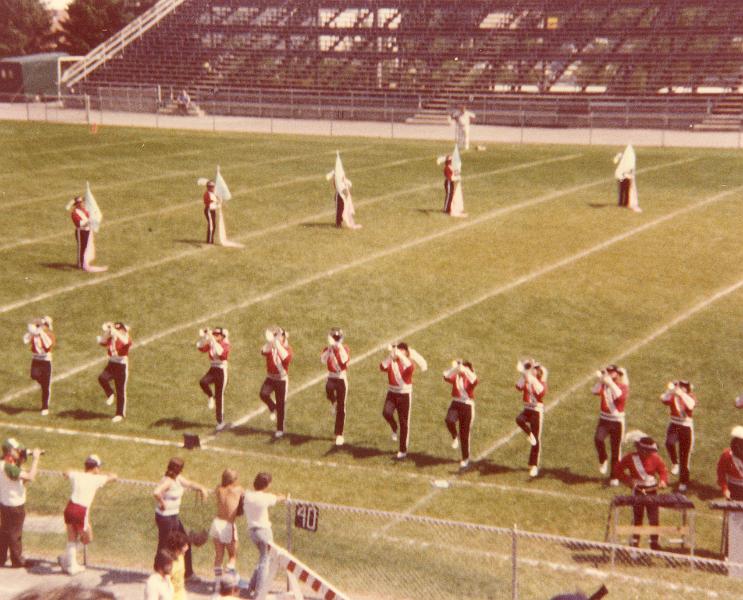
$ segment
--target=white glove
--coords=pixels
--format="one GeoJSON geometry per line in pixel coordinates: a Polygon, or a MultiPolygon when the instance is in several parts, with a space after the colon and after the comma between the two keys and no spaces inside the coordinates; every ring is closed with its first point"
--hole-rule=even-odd
{"type": "Polygon", "coordinates": [[[599,379],[601,379],[604,377],[604,373],[600,370],[598,370],[595,372],[595,376],[599,379]]]}
{"type": "Polygon", "coordinates": [[[525,372],[525,368],[523,362],[520,360],[518,360],[516,365],[516,369],[519,373],[523,373],[525,372]]]}
{"type": "Polygon", "coordinates": [[[670,391],[674,391],[676,389],[676,385],[675,382],[669,382],[667,385],[667,389],[670,391]]]}
{"type": "Polygon", "coordinates": [[[269,329],[266,329],[264,333],[265,338],[268,343],[269,341],[269,343],[274,341],[274,336],[273,332],[269,329]]]}
{"type": "Polygon", "coordinates": [[[26,344],[30,343],[32,339],[32,334],[28,333],[27,333],[23,335],[23,343],[26,344]]]}

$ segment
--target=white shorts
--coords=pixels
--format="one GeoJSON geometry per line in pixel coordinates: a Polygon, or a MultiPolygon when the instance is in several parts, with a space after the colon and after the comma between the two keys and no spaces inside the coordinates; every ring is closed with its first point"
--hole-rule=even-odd
{"type": "Polygon", "coordinates": [[[216,517],[210,526],[209,536],[219,542],[226,545],[237,541],[237,529],[234,524],[216,517]]]}

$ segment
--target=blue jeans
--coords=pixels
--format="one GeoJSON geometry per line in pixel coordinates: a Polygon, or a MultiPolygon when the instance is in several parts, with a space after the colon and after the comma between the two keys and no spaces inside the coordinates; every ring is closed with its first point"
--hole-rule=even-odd
{"type": "Polygon", "coordinates": [[[273,542],[272,528],[249,528],[249,534],[251,539],[256,546],[259,552],[259,560],[249,582],[248,591],[249,594],[256,593],[262,590],[263,586],[271,582],[266,582],[269,572],[269,554],[268,543],[273,542]]]}
{"type": "MultiPolygon", "coordinates": [[[[168,536],[171,531],[180,531],[186,535],[186,531],[178,515],[164,516],[155,513],[155,519],[158,530],[158,542],[157,551],[167,548],[167,544],[168,536]]],[[[190,543],[184,557],[185,571],[185,579],[194,574],[192,563],[192,556],[190,543]]]]}

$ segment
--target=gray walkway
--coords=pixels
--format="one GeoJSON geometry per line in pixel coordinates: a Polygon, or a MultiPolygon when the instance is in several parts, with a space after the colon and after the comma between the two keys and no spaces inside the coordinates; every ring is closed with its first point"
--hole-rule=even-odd
{"type": "MultiPolygon", "coordinates": [[[[400,123],[256,118],[207,115],[203,117],[166,116],[149,113],[132,113],[101,111],[92,111],[88,114],[83,110],[61,108],[57,103],[0,103],[0,120],[43,121],[64,123],[95,124],[101,127],[112,126],[130,126],[190,130],[371,137],[378,138],[438,140],[453,140],[453,127],[444,125],[415,125],[400,123]]],[[[645,129],[577,129],[500,127],[474,124],[472,128],[472,146],[496,142],[542,144],[586,144],[622,146],[628,143],[641,146],[741,148],[743,144],[743,132],[704,132],[645,129]]]]}

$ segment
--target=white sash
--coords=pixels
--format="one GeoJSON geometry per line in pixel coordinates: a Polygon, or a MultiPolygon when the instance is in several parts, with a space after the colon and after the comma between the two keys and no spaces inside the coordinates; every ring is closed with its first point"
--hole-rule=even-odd
{"type": "Polygon", "coordinates": [[[653,486],[657,484],[657,480],[655,476],[649,475],[645,469],[639,455],[636,454],[632,456],[633,463],[636,470],[641,479],[641,484],[644,486],[653,486]]]}

